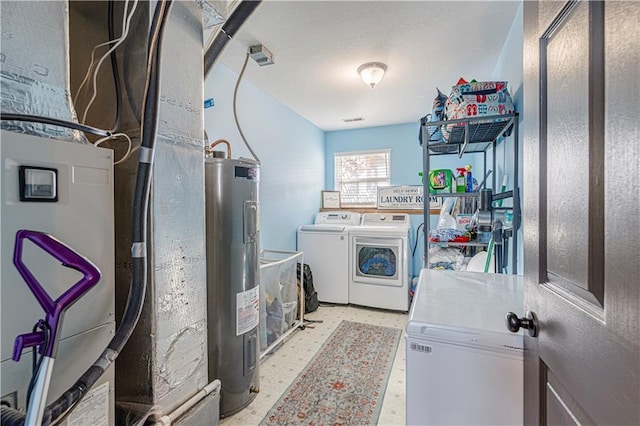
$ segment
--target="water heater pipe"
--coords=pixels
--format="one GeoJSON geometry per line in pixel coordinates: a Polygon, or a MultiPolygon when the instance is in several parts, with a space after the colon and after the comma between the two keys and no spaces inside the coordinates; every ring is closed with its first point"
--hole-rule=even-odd
{"type": "Polygon", "coordinates": [[[230,159],[232,158],[231,148],[230,144],[227,140],[223,139],[219,139],[212,143],[211,142],[210,148],[212,149],[216,146],[220,144],[225,144],[227,147],[227,158],[230,159]]]}
{"type": "Polygon", "coordinates": [[[221,383],[220,380],[216,379],[208,384],[200,391],[171,413],[163,416],[155,423],[155,426],[169,426],[177,419],[189,410],[207,396],[214,392],[220,392],[221,383]]]}

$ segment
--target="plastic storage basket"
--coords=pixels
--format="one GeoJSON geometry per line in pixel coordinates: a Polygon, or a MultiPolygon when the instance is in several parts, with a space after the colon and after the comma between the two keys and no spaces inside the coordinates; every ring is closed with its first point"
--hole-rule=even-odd
{"type": "Polygon", "coordinates": [[[274,347],[299,326],[303,326],[304,300],[303,289],[298,290],[298,278],[302,283],[302,277],[297,277],[297,263],[303,264],[303,252],[295,252],[271,250],[263,249],[260,254],[260,318],[259,325],[261,357],[272,351],[274,347]]]}

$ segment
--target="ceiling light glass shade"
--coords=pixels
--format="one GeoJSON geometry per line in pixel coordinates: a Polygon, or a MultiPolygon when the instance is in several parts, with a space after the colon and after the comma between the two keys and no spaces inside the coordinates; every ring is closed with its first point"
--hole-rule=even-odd
{"type": "Polygon", "coordinates": [[[385,64],[378,62],[372,62],[361,65],[358,69],[358,72],[362,78],[363,82],[373,88],[382,80],[387,67],[385,64]]]}

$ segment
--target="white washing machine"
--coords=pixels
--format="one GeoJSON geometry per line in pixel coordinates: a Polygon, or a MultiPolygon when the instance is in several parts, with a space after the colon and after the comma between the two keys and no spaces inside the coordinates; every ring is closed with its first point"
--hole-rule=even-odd
{"type": "Polygon", "coordinates": [[[364,213],[361,226],[352,228],[349,233],[350,247],[349,303],[365,306],[393,310],[408,311],[409,307],[410,259],[409,250],[410,233],[411,229],[408,214],[392,214],[364,213]]]}
{"type": "Polygon", "coordinates": [[[299,226],[297,234],[297,242],[298,250],[304,252],[304,261],[310,266],[313,277],[313,283],[318,295],[318,301],[341,304],[349,304],[349,230],[360,224],[361,217],[360,213],[341,211],[336,212],[321,212],[316,215],[315,224],[299,226]]]}

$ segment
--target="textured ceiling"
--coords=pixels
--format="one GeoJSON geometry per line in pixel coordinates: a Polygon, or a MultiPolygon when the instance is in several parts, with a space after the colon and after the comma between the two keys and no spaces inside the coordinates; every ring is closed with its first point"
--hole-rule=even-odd
{"type": "Polygon", "coordinates": [[[239,73],[248,45],[262,44],[274,54],[275,64],[261,68],[250,59],[244,78],[281,102],[320,128],[327,131],[414,122],[429,111],[438,86],[446,95],[459,77],[481,80],[490,78],[520,2],[496,1],[488,2],[430,1],[283,1],[265,0],[226,47],[220,61],[239,73]],[[363,83],[356,71],[361,64],[372,61],[384,62],[389,67],[382,82],[372,90],[363,83]],[[346,123],[342,119],[362,117],[365,121],[346,123]]]}

